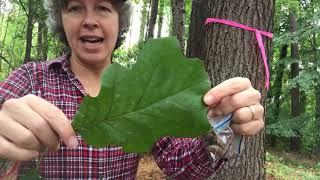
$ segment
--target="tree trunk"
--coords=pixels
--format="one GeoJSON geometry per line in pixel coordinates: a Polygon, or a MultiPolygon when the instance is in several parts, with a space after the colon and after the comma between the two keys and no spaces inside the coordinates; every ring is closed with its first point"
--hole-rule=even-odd
{"type": "MultiPolygon", "coordinates": [[[[214,86],[230,78],[238,76],[248,77],[255,88],[259,89],[262,95],[262,104],[265,104],[266,91],[264,87],[264,67],[254,32],[250,32],[245,30],[233,28],[227,25],[211,24],[206,27],[204,26],[205,18],[210,17],[221,18],[231,20],[266,31],[271,31],[273,26],[274,0],[253,1],[241,0],[236,1],[230,0],[194,0],[192,12],[188,53],[191,56],[196,56],[203,59],[210,78],[214,86]]],[[[221,170],[214,178],[219,179],[265,179],[265,171],[264,167],[265,161],[265,150],[264,146],[265,136],[264,131],[257,136],[248,138],[244,138],[245,146],[240,158],[229,160],[225,166],[221,170]]],[[[265,38],[266,52],[270,60],[271,48],[271,41],[265,38]]]]}
{"type": "Polygon", "coordinates": [[[140,41],[144,41],[145,36],[145,32],[147,20],[147,9],[148,5],[147,0],[143,0],[143,3],[141,12],[140,23],[141,21],[140,28],[139,41],[142,42],[140,41]]]}
{"type": "Polygon", "coordinates": [[[276,76],[274,82],[274,113],[275,121],[278,121],[280,112],[281,101],[280,97],[282,93],[282,81],[283,75],[285,68],[285,63],[283,62],[282,61],[287,57],[288,45],[284,45],[281,49],[280,56],[280,61],[281,61],[276,69],[276,76]]]}
{"type": "Polygon", "coordinates": [[[32,43],[33,21],[33,14],[32,9],[33,11],[32,5],[33,7],[33,2],[30,1],[32,0],[28,0],[28,13],[27,17],[28,17],[27,21],[27,25],[26,40],[26,45],[25,54],[24,63],[26,63],[30,61],[31,59],[31,53],[32,43]]]}
{"type": "Polygon", "coordinates": [[[185,46],[184,34],[185,32],[185,1],[183,0],[171,0],[172,14],[173,19],[172,30],[174,36],[176,36],[180,44],[180,46],[183,50],[185,46]]]}
{"type": "Polygon", "coordinates": [[[186,53],[188,57],[197,57],[201,59],[204,59],[203,51],[203,44],[205,36],[204,35],[206,29],[204,25],[203,24],[208,13],[207,10],[208,12],[207,6],[206,8],[207,2],[204,0],[193,0],[192,3],[191,19],[190,20],[189,33],[187,45],[188,47],[186,53]]]}
{"type": "MultiPolygon", "coordinates": [[[[284,45],[281,49],[280,53],[280,57],[278,66],[276,68],[276,72],[275,70],[276,76],[274,82],[273,88],[274,92],[273,102],[274,106],[273,107],[274,121],[269,123],[275,123],[279,121],[279,117],[281,105],[282,99],[281,101],[280,97],[282,93],[282,81],[285,68],[285,64],[283,61],[287,56],[288,49],[288,45],[284,45]]],[[[273,135],[267,135],[270,136],[270,141],[269,143],[271,147],[275,147],[276,143],[276,137],[273,135]]]]}
{"type": "Polygon", "coordinates": [[[48,28],[44,22],[43,31],[43,44],[44,42],[43,47],[42,54],[42,58],[45,62],[48,58],[48,28]]]}
{"type": "Polygon", "coordinates": [[[156,22],[158,10],[158,1],[160,0],[152,0],[151,7],[151,11],[149,21],[148,29],[147,34],[148,32],[147,39],[153,38],[154,36],[154,30],[156,22]]]}
{"type": "MultiPolygon", "coordinates": [[[[291,113],[292,117],[298,117],[300,114],[300,96],[299,87],[296,87],[291,89],[291,113]]],[[[290,138],[290,146],[291,150],[295,151],[299,151],[301,142],[299,130],[298,129],[294,129],[295,133],[299,136],[290,138]]],[[[289,14],[290,32],[296,32],[297,30],[297,20],[295,14],[291,13],[289,14]]],[[[299,63],[292,63],[291,66],[291,80],[299,75],[299,63]]],[[[297,43],[293,43],[295,44],[291,44],[291,58],[297,60],[298,58],[298,50],[299,48],[297,43]]]]}
{"type": "MultiPolygon", "coordinates": [[[[169,36],[174,36],[173,30],[172,26],[173,28],[173,20],[172,13],[170,13],[168,14],[169,18],[169,36]]],[[[170,7],[170,12],[172,12],[172,8],[173,8],[170,4],[169,9],[170,7]]]]}
{"type": "Polygon", "coordinates": [[[43,26],[44,22],[43,24],[41,19],[40,19],[38,24],[37,41],[38,39],[37,44],[38,42],[37,49],[37,59],[40,60],[42,59],[43,42],[43,26]]]}
{"type": "Polygon", "coordinates": [[[159,0],[160,3],[158,17],[159,15],[158,21],[158,25],[157,38],[160,38],[161,36],[162,28],[163,24],[164,8],[164,0],[159,0]]]}

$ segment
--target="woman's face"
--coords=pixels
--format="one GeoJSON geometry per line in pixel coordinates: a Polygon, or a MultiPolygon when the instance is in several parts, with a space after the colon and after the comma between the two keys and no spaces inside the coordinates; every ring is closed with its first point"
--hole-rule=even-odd
{"type": "Polygon", "coordinates": [[[114,49],[117,40],[119,23],[118,20],[118,13],[116,9],[112,5],[110,0],[70,0],[65,8],[62,13],[62,19],[64,28],[69,45],[72,51],[72,58],[78,61],[82,64],[87,65],[105,65],[110,63],[111,59],[111,55],[114,49]]]}

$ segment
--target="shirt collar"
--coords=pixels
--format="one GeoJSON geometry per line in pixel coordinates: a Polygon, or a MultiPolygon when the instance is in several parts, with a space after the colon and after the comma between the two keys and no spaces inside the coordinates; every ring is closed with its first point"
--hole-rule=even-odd
{"type": "Polygon", "coordinates": [[[69,59],[71,55],[69,54],[63,54],[63,55],[48,62],[48,65],[49,69],[53,68],[57,66],[61,67],[63,70],[67,72],[70,71],[70,63],[69,59]]]}

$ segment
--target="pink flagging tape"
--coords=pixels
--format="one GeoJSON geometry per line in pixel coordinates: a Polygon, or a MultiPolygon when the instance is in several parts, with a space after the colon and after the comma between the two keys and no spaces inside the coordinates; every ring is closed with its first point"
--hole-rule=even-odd
{"type": "Polygon", "coordinates": [[[247,26],[233,21],[223,19],[211,18],[207,18],[206,23],[206,25],[210,23],[218,23],[227,25],[238,28],[250,31],[255,32],[257,41],[259,46],[262,58],[265,68],[265,73],[266,79],[265,86],[267,90],[269,90],[270,82],[270,73],[269,71],[267,58],[263,41],[262,36],[263,35],[268,37],[272,39],[273,38],[273,34],[269,32],[258,30],[258,29],[247,26]]]}

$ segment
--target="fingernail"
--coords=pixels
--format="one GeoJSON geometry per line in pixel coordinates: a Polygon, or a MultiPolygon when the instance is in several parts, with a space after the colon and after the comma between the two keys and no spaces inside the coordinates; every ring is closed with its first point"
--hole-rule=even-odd
{"type": "Polygon", "coordinates": [[[207,116],[209,119],[213,117],[214,113],[213,115],[213,110],[212,109],[208,109],[210,110],[208,111],[207,116]]]}
{"type": "Polygon", "coordinates": [[[70,148],[74,148],[73,149],[77,147],[79,144],[77,138],[74,136],[73,136],[69,139],[68,143],[68,147],[70,148]]]}
{"type": "Polygon", "coordinates": [[[212,105],[214,101],[214,97],[211,95],[206,95],[204,98],[204,100],[205,104],[210,105],[212,105]]]}
{"type": "Polygon", "coordinates": [[[58,151],[60,148],[60,144],[59,142],[55,150],[56,151],[58,151]]]}
{"type": "Polygon", "coordinates": [[[212,116],[215,117],[220,117],[224,115],[223,111],[219,110],[221,109],[215,108],[212,110],[212,116]]]}

